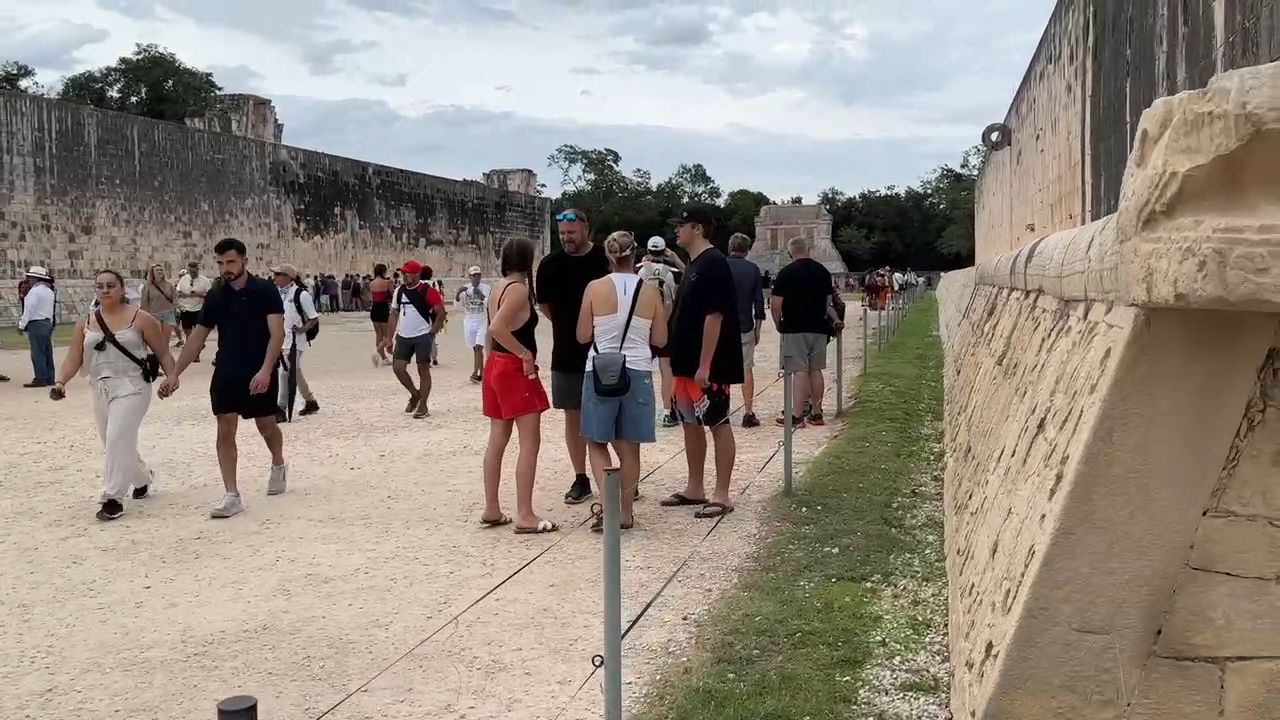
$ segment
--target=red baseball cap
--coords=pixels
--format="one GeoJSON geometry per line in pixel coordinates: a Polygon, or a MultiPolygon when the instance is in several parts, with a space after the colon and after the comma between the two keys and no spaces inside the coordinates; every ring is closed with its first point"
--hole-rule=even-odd
{"type": "Polygon", "coordinates": [[[405,261],[401,268],[402,272],[412,274],[417,274],[421,272],[422,268],[421,264],[415,260],[412,259],[405,261]]]}

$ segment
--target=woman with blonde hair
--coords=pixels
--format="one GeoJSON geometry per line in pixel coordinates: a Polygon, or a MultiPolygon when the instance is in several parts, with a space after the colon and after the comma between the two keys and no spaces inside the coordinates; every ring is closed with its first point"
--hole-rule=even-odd
{"type": "MultiPolygon", "coordinates": [[[[639,252],[632,233],[617,230],[606,238],[603,246],[611,264],[611,273],[590,283],[586,288],[577,326],[577,341],[591,344],[583,386],[581,432],[588,443],[588,452],[597,487],[604,483],[604,468],[611,464],[609,445],[617,453],[621,470],[621,529],[630,529],[634,524],[633,503],[639,482],[641,444],[655,442],[655,403],[653,383],[653,348],[666,347],[668,336],[666,312],[661,292],[651,284],[643,282],[635,270],[639,252]]],[[[591,529],[603,530],[603,517],[598,513],[591,529]]]]}
{"type": "Polygon", "coordinates": [[[112,270],[102,270],[95,277],[97,305],[89,317],[79,322],[50,396],[54,400],[64,399],[67,384],[83,367],[93,393],[93,408],[100,436],[105,447],[105,461],[101,505],[95,517],[105,521],[117,519],[124,513],[123,500],[131,487],[134,500],[149,496],[153,475],[138,453],[139,428],[152,400],[150,385],[160,368],[171,378],[174,372],[174,362],[160,323],[148,313],[125,303],[125,283],[120,274],[112,270]]]}
{"type": "Polygon", "coordinates": [[[176,285],[167,279],[163,267],[159,264],[154,264],[148,268],[146,280],[141,289],[141,309],[151,315],[160,325],[166,346],[168,346],[171,328],[176,324],[176,285]]]}

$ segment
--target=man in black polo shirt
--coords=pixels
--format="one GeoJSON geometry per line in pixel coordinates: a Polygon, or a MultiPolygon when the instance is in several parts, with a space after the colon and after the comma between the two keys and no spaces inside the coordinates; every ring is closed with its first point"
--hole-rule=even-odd
{"type": "Polygon", "coordinates": [[[284,339],[284,311],[282,299],[273,282],[246,273],[246,246],[235,238],[226,238],[215,244],[214,251],[222,283],[206,296],[200,319],[179,359],[174,373],[161,383],[158,393],[164,399],[178,389],[180,376],[203,348],[211,329],[217,328],[219,341],[210,391],[212,410],[217,420],[217,454],[226,494],[211,511],[211,518],[228,518],[244,510],[237,483],[237,458],[236,435],[239,418],[253,419],[273,458],[266,494],[277,495],[286,492],[287,468],[283,454],[283,439],[276,420],[278,385],[276,370],[284,339]]]}
{"type": "Polygon", "coordinates": [[[586,285],[609,274],[611,266],[602,246],[592,243],[587,216],[581,210],[571,209],[559,213],[556,217],[562,248],[546,256],[539,264],[535,278],[537,300],[541,313],[551,321],[553,333],[551,402],[553,407],[565,411],[565,441],[576,478],[564,498],[567,504],[580,504],[592,496],[591,484],[586,472],[586,443],[580,428],[582,391],[589,345],[578,342],[576,330],[586,285]]]}

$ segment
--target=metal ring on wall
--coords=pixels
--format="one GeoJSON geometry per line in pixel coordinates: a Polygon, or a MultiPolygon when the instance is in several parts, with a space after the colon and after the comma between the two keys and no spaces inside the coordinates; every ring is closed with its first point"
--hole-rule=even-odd
{"type": "Polygon", "coordinates": [[[992,123],[985,128],[982,134],[982,143],[989,151],[998,151],[1006,148],[1011,145],[1012,137],[1012,129],[1003,123],[992,123]]]}

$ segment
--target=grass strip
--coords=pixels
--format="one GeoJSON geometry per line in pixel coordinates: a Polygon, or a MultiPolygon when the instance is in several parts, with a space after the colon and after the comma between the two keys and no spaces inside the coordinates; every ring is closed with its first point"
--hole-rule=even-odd
{"type": "Polygon", "coordinates": [[[656,682],[636,716],[642,720],[683,719],[751,720],[896,717],[900,713],[880,705],[892,696],[931,695],[933,704],[945,706],[945,678],[927,675],[895,679],[897,688],[873,688],[877,667],[919,651],[945,620],[945,570],[942,543],[941,470],[942,353],[937,332],[937,306],[929,295],[913,307],[889,345],[872,358],[846,425],[808,466],[792,498],[776,497],[771,515],[778,527],[756,561],[703,624],[689,660],[671,665],[656,682]]]}

